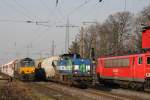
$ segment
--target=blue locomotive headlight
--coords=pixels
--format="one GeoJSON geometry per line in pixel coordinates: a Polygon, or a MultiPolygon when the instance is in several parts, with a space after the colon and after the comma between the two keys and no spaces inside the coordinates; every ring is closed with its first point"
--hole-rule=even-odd
{"type": "Polygon", "coordinates": [[[90,71],[91,67],[90,69],[90,65],[86,65],[86,70],[89,71],[90,71]]]}
{"type": "Polygon", "coordinates": [[[74,74],[78,74],[79,73],[75,71],[74,74]]]}
{"type": "Polygon", "coordinates": [[[74,70],[79,70],[79,65],[74,65],[74,70]]]}

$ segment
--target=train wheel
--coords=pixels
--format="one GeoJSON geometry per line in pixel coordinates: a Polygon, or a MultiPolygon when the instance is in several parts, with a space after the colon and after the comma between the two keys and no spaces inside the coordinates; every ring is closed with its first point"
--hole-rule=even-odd
{"type": "Polygon", "coordinates": [[[131,82],[130,84],[129,82],[129,88],[134,89],[137,87],[135,82],[131,82]]]}
{"type": "Polygon", "coordinates": [[[144,84],[144,91],[150,91],[150,80],[146,80],[146,82],[144,84]]]}

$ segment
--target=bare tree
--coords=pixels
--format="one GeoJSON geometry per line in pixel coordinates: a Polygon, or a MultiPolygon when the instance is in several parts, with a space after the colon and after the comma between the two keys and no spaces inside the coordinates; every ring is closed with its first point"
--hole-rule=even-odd
{"type": "Polygon", "coordinates": [[[102,25],[99,29],[99,31],[98,35],[100,39],[101,37],[100,41],[102,52],[106,52],[103,54],[108,55],[112,55],[110,54],[117,55],[121,53],[121,52],[118,51],[125,51],[126,43],[127,42],[125,42],[127,38],[124,37],[128,36],[131,32],[131,28],[132,14],[128,12],[118,12],[118,13],[111,15],[107,18],[107,19],[102,25]]]}
{"type": "Polygon", "coordinates": [[[94,48],[96,52],[96,57],[102,56],[105,55],[105,56],[110,55],[114,56],[115,55],[119,55],[127,53],[127,54],[142,50],[141,49],[141,42],[142,44],[141,37],[141,24],[143,24],[150,25],[150,6],[149,6],[145,8],[140,12],[140,13],[135,16],[129,12],[119,12],[111,15],[102,23],[97,23],[96,25],[92,25],[88,27],[81,31],[80,32],[77,37],[78,41],[74,42],[73,43],[70,49],[70,51],[74,52],[77,47],[80,48],[77,50],[78,52],[82,51],[81,49],[83,49],[84,53],[84,57],[90,57],[91,48],[94,48]]]}

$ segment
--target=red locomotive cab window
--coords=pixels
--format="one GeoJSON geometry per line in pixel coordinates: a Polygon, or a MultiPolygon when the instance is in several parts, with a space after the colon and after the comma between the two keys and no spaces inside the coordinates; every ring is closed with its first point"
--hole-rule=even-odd
{"type": "Polygon", "coordinates": [[[142,57],[138,57],[138,64],[143,64],[143,60],[142,57]]]}
{"type": "Polygon", "coordinates": [[[147,57],[147,64],[150,64],[150,57],[147,57]]]}

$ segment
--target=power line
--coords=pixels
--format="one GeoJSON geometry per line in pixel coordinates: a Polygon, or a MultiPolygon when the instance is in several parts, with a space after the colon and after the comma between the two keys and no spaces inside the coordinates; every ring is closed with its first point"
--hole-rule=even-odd
{"type": "MultiPolygon", "coordinates": [[[[69,16],[81,8],[87,4],[91,1],[93,0],[86,0],[85,2],[79,5],[72,10],[67,14],[59,19],[58,21],[60,21],[67,17],[68,16],[69,16]]],[[[57,22],[55,22],[51,25],[56,25],[57,22]]]]}
{"type": "Polygon", "coordinates": [[[124,11],[126,11],[127,2],[128,1],[124,0],[124,11]]]}
{"type": "Polygon", "coordinates": [[[18,23],[35,23],[35,25],[37,25],[45,27],[52,27],[49,25],[43,24],[46,23],[50,23],[47,21],[37,21],[25,20],[27,21],[20,20],[16,20],[4,19],[0,19],[0,22],[5,22],[18,23]]]}
{"type": "MultiPolygon", "coordinates": [[[[92,6],[92,7],[86,10],[88,11],[85,13],[84,12],[84,16],[89,17],[89,15],[91,15],[97,11],[95,10],[93,10],[93,5],[95,7],[99,7],[100,4],[101,4],[100,8],[101,6],[102,8],[102,1],[100,2],[99,1],[97,2],[90,6],[92,6]],[[89,13],[90,12],[92,13],[89,13]]],[[[94,9],[95,9],[95,8],[94,7],[94,9]]]]}
{"type": "Polygon", "coordinates": [[[52,43],[52,47],[51,56],[54,56],[55,54],[55,44],[53,39],[52,43]]]}
{"type": "Polygon", "coordinates": [[[50,11],[50,9],[47,4],[43,0],[39,0],[43,6],[48,12],[50,16],[53,14],[53,11],[52,10],[50,11]],[[51,13],[50,13],[51,12],[51,13]]]}
{"type": "Polygon", "coordinates": [[[25,17],[30,18],[28,19],[32,20],[32,18],[23,12],[17,9],[11,4],[6,1],[8,0],[2,0],[2,1],[5,5],[11,9],[13,9],[18,13],[24,16],[25,17]]]}
{"type": "Polygon", "coordinates": [[[26,21],[21,20],[17,20],[5,19],[0,19],[0,22],[7,22],[18,23],[22,23],[26,21]]]}
{"type": "Polygon", "coordinates": [[[86,0],[85,2],[78,6],[66,15],[69,16],[73,13],[77,11],[77,10],[81,8],[87,4],[91,1],[93,0],[86,0]]]}
{"type": "Polygon", "coordinates": [[[18,2],[17,0],[13,0],[17,6],[18,6],[24,10],[25,12],[29,14],[29,12],[24,6],[19,3],[18,2]]]}
{"type": "MultiPolygon", "coordinates": [[[[39,39],[42,39],[45,35],[49,33],[48,31],[48,27],[47,29],[43,31],[38,34],[37,35],[37,39],[33,39],[31,42],[33,45],[33,43],[37,43],[41,40],[39,39]],[[46,34],[43,34],[44,33],[46,34]],[[42,35],[42,36],[41,37],[41,35],[42,35]]],[[[38,45],[39,45],[40,44],[38,44],[38,45]]]]}

